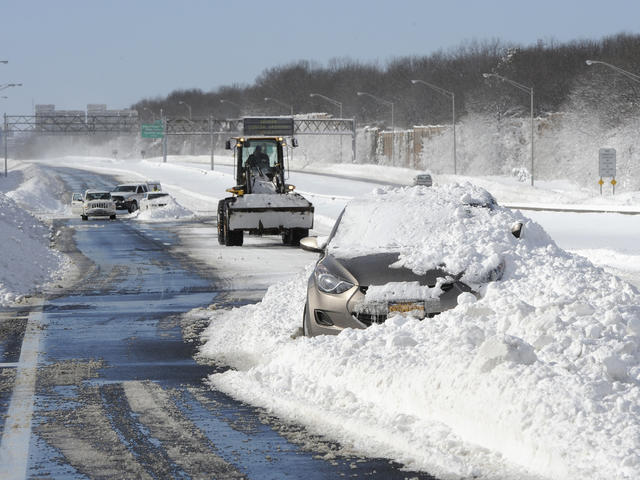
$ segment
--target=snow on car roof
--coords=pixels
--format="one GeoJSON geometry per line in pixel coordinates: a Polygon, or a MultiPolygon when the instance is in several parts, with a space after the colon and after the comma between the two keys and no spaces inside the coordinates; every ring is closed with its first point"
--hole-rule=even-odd
{"type": "Polygon", "coordinates": [[[348,202],[337,230],[328,247],[329,253],[339,258],[349,258],[377,253],[398,252],[400,256],[396,266],[403,266],[420,274],[444,264],[451,275],[465,271],[469,281],[496,267],[504,255],[515,252],[523,243],[529,245],[550,244],[554,243],[538,225],[524,218],[520,213],[498,206],[490,193],[479,187],[466,183],[430,187],[380,188],[365,196],[348,202]],[[510,227],[517,222],[525,224],[524,233],[521,239],[514,238],[510,227]]]}

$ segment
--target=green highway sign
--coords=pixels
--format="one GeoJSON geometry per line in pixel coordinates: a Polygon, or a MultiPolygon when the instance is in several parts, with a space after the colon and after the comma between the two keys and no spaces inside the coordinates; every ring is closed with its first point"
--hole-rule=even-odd
{"type": "Polygon", "coordinates": [[[157,121],[150,124],[141,124],[141,134],[142,138],[163,138],[164,130],[163,126],[162,121],[157,121]]]}

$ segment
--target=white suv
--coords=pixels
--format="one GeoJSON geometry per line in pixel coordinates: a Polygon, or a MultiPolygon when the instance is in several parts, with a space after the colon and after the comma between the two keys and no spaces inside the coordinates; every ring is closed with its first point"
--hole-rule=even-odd
{"type": "Polygon", "coordinates": [[[112,198],[115,202],[117,209],[127,209],[130,214],[139,208],[140,201],[148,191],[148,187],[146,183],[127,183],[123,184],[117,185],[111,193],[112,198]]]}
{"type": "Polygon", "coordinates": [[[116,218],[116,207],[114,201],[112,200],[110,192],[99,190],[88,189],[82,194],[78,193],[74,193],[72,197],[72,209],[73,213],[80,213],[82,220],[86,221],[90,217],[108,217],[112,220],[116,218]]]}

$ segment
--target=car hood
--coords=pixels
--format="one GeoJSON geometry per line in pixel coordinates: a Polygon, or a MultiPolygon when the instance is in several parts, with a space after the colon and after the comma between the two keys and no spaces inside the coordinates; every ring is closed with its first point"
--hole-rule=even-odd
{"type": "Polygon", "coordinates": [[[417,282],[421,285],[425,285],[432,286],[436,284],[437,278],[448,276],[447,272],[441,269],[433,269],[428,271],[423,275],[418,275],[409,269],[401,267],[399,268],[391,267],[391,265],[398,261],[399,253],[381,253],[376,254],[347,258],[336,258],[329,254],[323,261],[330,269],[342,270],[342,273],[348,273],[358,285],[364,286],[377,285],[383,285],[392,282],[417,282]]]}
{"type": "Polygon", "coordinates": [[[111,192],[112,197],[114,196],[118,196],[126,199],[136,194],[135,192],[111,192]]]}

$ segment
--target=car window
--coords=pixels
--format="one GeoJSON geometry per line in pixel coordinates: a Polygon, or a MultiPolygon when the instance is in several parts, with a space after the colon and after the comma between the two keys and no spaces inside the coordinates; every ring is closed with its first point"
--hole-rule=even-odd
{"type": "Polygon", "coordinates": [[[110,193],[108,192],[96,192],[92,193],[88,193],[87,196],[87,200],[109,200],[110,198],[110,193]]]}
{"type": "Polygon", "coordinates": [[[148,199],[154,199],[168,196],[168,194],[167,193],[163,193],[157,192],[159,193],[148,193],[147,196],[148,199]]]}
{"type": "Polygon", "coordinates": [[[116,192],[135,192],[135,186],[131,185],[119,185],[121,186],[117,186],[114,190],[116,192]]]}

